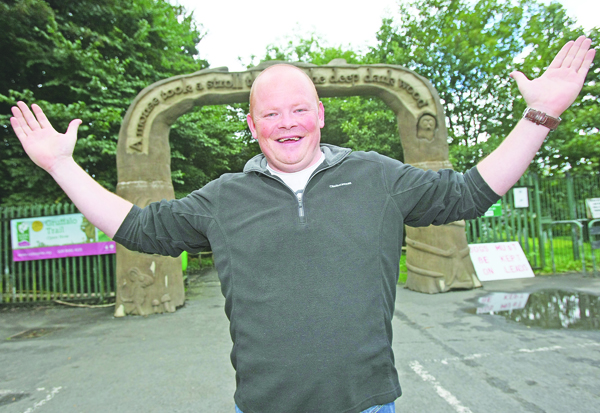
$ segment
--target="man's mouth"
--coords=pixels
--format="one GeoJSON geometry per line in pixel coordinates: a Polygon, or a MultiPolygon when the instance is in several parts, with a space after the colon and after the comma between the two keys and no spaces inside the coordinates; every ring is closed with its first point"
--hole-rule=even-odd
{"type": "Polygon", "coordinates": [[[302,138],[300,137],[285,137],[287,138],[281,138],[276,140],[281,143],[292,141],[298,141],[302,138]]]}

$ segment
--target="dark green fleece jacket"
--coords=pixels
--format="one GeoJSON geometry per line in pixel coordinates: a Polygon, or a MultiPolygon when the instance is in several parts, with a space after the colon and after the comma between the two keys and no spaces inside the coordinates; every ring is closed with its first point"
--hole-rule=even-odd
{"type": "Polygon", "coordinates": [[[357,152],[322,144],[325,160],[313,174],[306,187],[302,201],[278,178],[269,174],[263,154],[248,161],[243,173],[226,174],[183,199],[154,203],[143,209],[133,207],[114,239],[131,250],[177,256],[183,251],[195,252],[212,249],[225,298],[233,346],[231,357],[237,380],[236,403],[244,413],[359,412],[374,405],[389,403],[401,395],[392,349],[391,319],[393,315],[404,225],[418,226],[437,225],[480,216],[499,198],[483,180],[475,168],[463,175],[450,170],[424,171],[372,152],[357,152]]]}

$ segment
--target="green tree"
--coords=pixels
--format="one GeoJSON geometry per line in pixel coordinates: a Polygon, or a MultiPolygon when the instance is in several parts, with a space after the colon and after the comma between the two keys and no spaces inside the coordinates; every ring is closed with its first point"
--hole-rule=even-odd
{"type": "MultiPolygon", "coordinates": [[[[451,159],[456,169],[463,171],[474,165],[497,146],[519,120],[524,109],[524,103],[509,75],[515,68],[534,78],[548,65],[566,39],[574,38],[583,33],[566,15],[560,4],[543,5],[531,0],[523,0],[517,4],[501,0],[481,0],[475,3],[458,0],[416,0],[399,6],[401,18],[397,21],[385,19],[378,33],[378,44],[370,50],[364,62],[399,64],[414,70],[431,81],[438,91],[446,112],[451,159]]],[[[546,173],[564,171],[570,167],[577,170],[598,170],[598,151],[584,151],[589,144],[597,148],[599,116],[597,101],[598,93],[597,78],[599,69],[592,69],[580,99],[564,115],[566,125],[549,139],[532,165],[533,170],[546,173]]],[[[598,32],[595,28],[589,34],[596,44],[598,32]]]]}
{"type": "MultiPolygon", "coordinates": [[[[450,142],[454,146],[466,148],[479,144],[491,135],[505,135],[511,128],[505,121],[512,97],[509,74],[511,63],[520,50],[520,39],[514,29],[519,27],[523,12],[520,7],[494,0],[482,0],[472,5],[460,0],[418,0],[412,3],[400,5],[401,20],[397,23],[389,19],[385,20],[378,34],[379,43],[367,56],[370,61],[404,65],[430,80],[437,89],[445,109],[450,142]]],[[[459,149],[452,154],[459,155],[452,160],[456,168],[462,170],[474,165],[481,155],[478,151],[464,152],[459,149]]]]}
{"type": "Polygon", "coordinates": [[[174,6],[163,0],[87,0],[75,2],[64,0],[11,0],[0,2],[0,24],[5,32],[0,39],[0,52],[3,57],[0,63],[0,121],[4,148],[0,155],[0,203],[10,204],[60,201],[64,196],[58,187],[26,157],[8,122],[10,106],[18,100],[40,104],[58,130],[65,130],[69,121],[74,118],[84,119],[75,153],[75,160],[105,187],[114,190],[116,183],[116,169],[115,160],[117,136],[123,115],[136,94],[150,84],[166,77],[196,71],[207,66],[207,62],[195,58],[202,31],[181,6],[174,6]]]}
{"type": "Polygon", "coordinates": [[[169,139],[171,148],[171,165],[173,184],[178,199],[201,187],[224,173],[242,171],[247,160],[260,152],[259,146],[252,138],[246,123],[246,116],[249,107],[248,103],[231,106],[220,105],[199,107],[180,117],[171,128],[169,139]]]}
{"type": "MultiPolygon", "coordinates": [[[[540,150],[534,168],[544,174],[560,174],[567,171],[577,174],[587,174],[591,172],[600,173],[600,107],[598,100],[600,93],[600,68],[596,63],[589,72],[583,89],[579,97],[570,108],[562,114],[562,126],[552,133],[540,150]]],[[[534,4],[530,10],[531,17],[523,31],[524,50],[530,52],[517,67],[520,71],[534,76],[551,63],[552,56],[556,54],[566,39],[573,39],[583,34],[583,30],[573,20],[568,17],[565,10],[560,4],[554,3],[547,6],[534,4]]],[[[525,108],[525,102],[519,97],[515,100],[513,113],[516,118],[525,108]]],[[[593,40],[592,44],[597,46],[600,40],[600,28],[594,28],[587,35],[593,40]]]]}

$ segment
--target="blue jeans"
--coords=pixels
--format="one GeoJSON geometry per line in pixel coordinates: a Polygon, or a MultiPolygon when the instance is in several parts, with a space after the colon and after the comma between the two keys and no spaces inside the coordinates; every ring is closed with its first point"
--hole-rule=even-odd
{"type": "MultiPolygon", "coordinates": [[[[390,403],[385,405],[379,405],[371,407],[367,409],[360,413],[395,413],[395,406],[394,401],[390,403]]],[[[243,413],[236,405],[235,408],[235,413],[243,413]]]]}

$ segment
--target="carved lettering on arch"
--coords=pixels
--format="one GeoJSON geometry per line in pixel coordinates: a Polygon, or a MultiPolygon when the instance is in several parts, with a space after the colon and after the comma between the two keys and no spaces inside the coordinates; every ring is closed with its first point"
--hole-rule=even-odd
{"type": "MultiPolygon", "coordinates": [[[[260,70],[252,70],[245,72],[228,72],[216,69],[198,72],[190,75],[174,77],[172,81],[161,82],[141,97],[132,114],[133,123],[128,126],[126,149],[128,153],[148,154],[149,129],[156,116],[171,107],[175,107],[185,100],[194,102],[209,94],[249,93],[253,83],[260,70]]],[[[342,63],[338,65],[300,67],[312,80],[320,92],[324,91],[331,95],[335,95],[335,91],[361,87],[359,94],[365,94],[364,87],[373,87],[385,89],[395,94],[406,95],[405,106],[417,119],[425,110],[436,112],[436,106],[430,91],[420,78],[404,68],[384,65],[350,65],[342,63]]]]}

